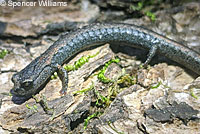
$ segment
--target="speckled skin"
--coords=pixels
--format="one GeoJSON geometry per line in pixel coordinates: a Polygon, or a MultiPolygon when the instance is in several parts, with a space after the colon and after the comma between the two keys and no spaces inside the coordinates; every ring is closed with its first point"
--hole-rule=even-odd
{"type": "MultiPolygon", "coordinates": [[[[47,80],[55,71],[60,70],[61,78],[64,87],[62,88],[67,88],[67,72],[60,68],[62,64],[67,60],[75,54],[84,49],[92,46],[107,43],[121,42],[130,46],[135,47],[143,48],[149,50],[154,46],[158,46],[156,47],[156,51],[164,55],[170,59],[179,63],[192,70],[198,74],[200,74],[200,54],[176,42],[169,39],[149,30],[134,25],[124,24],[106,24],[96,23],[77,30],[61,36],[59,39],[42,54],[34,60],[31,63],[18,73],[14,74],[12,80],[14,84],[14,88],[10,92],[17,96],[29,97],[34,94],[38,92],[38,90],[47,80]]],[[[66,89],[62,89],[62,91],[66,91],[66,89]]]]}

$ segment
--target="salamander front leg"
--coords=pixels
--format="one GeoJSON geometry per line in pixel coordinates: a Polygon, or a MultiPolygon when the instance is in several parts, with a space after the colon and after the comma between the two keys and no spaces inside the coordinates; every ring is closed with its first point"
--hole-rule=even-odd
{"type": "Polygon", "coordinates": [[[154,55],[155,55],[158,48],[158,46],[157,45],[153,45],[149,51],[148,56],[144,64],[143,65],[145,68],[147,66],[152,59],[154,55]]]}
{"type": "Polygon", "coordinates": [[[68,73],[62,66],[58,65],[57,64],[58,71],[58,75],[60,79],[62,82],[62,89],[60,90],[60,94],[63,95],[65,95],[67,91],[68,85],[68,73]]]}

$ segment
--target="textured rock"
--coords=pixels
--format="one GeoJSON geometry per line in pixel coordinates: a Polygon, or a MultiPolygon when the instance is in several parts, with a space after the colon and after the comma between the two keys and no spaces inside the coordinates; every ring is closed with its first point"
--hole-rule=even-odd
{"type": "MultiPolygon", "coordinates": [[[[10,79],[14,72],[21,70],[35,58],[47,49],[54,41],[58,39],[60,33],[64,31],[69,31],[94,21],[99,15],[100,8],[86,0],[79,3],[75,0],[66,7],[54,8],[45,8],[37,7],[33,12],[31,8],[18,8],[18,10],[2,8],[0,10],[4,15],[0,15],[0,49],[6,49],[10,52],[2,59],[0,59],[0,127],[0,133],[8,133],[12,132],[17,133],[64,133],[68,132],[75,133],[133,133],[137,134],[150,133],[160,134],[161,133],[181,133],[186,134],[190,133],[199,134],[200,103],[199,99],[200,87],[200,77],[190,71],[158,54],[153,59],[149,66],[145,69],[139,67],[141,63],[145,61],[148,51],[127,47],[128,46],[105,45],[87,50],[80,53],[67,63],[71,65],[76,61],[83,56],[93,55],[99,52],[99,54],[91,59],[80,68],[69,73],[69,88],[66,96],[61,97],[59,91],[61,88],[61,83],[59,79],[51,80],[41,92],[35,96],[41,101],[37,101],[32,98],[23,104],[19,105],[13,104],[9,95],[9,90],[14,86],[10,79]],[[97,79],[97,74],[104,64],[116,56],[121,59],[119,63],[112,63],[107,69],[105,75],[115,82],[106,84],[97,79]],[[124,73],[129,74],[134,85],[127,86],[117,83],[118,79],[122,78],[124,73]],[[84,93],[75,95],[74,92],[89,88],[93,84],[93,88],[84,93]],[[110,97],[110,102],[102,102],[97,93],[105,97],[110,97]],[[90,119],[85,126],[85,120],[96,112],[101,113],[90,119]]],[[[99,20],[118,21],[144,26],[177,41],[182,42],[196,51],[199,51],[199,15],[200,3],[189,3],[168,9],[166,4],[161,10],[156,12],[156,20],[153,22],[146,16],[137,19],[132,17],[123,21],[121,20],[127,18],[126,9],[129,5],[112,0],[102,6],[105,8],[110,5],[109,11],[103,10],[99,20]],[[121,7],[117,11],[112,11],[112,7],[121,7]]]]}

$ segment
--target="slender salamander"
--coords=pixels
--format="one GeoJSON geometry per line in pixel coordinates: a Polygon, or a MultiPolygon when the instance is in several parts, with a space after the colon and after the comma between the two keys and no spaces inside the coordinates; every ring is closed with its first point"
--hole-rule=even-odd
{"type": "Polygon", "coordinates": [[[62,88],[60,92],[63,94],[66,93],[68,82],[68,74],[66,70],[62,68],[62,65],[71,57],[81,51],[89,47],[106,43],[113,43],[117,42],[119,44],[120,42],[129,46],[143,48],[149,50],[148,58],[145,63],[147,65],[154,55],[157,52],[167,57],[172,60],[181,64],[200,75],[200,54],[176,42],[154,32],[141,27],[129,24],[116,24],[98,23],[94,23],[96,24],[91,24],[75,31],[62,35],[59,39],[42,54],[34,60],[32,62],[19,72],[13,75],[12,80],[14,87],[11,91],[12,94],[21,97],[30,97],[35,94],[39,92],[38,90],[40,89],[55,71],[57,71],[62,82],[62,88]]]}

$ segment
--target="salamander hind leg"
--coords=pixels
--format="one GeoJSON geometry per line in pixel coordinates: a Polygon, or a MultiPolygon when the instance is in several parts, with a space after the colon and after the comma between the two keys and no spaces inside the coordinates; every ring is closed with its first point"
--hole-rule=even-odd
{"type": "Polygon", "coordinates": [[[158,48],[158,46],[157,45],[153,45],[149,51],[148,56],[146,60],[143,65],[145,68],[147,66],[154,56],[155,55],[158,48]]]}

